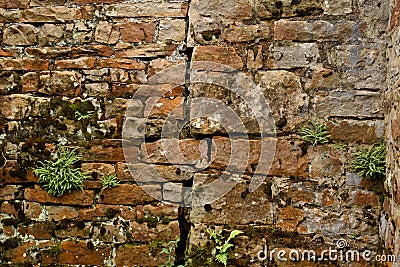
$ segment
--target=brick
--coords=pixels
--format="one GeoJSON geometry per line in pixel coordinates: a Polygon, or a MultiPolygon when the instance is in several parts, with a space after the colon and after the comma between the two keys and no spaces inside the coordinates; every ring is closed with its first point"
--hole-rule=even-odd
{"type": "MultiPolygon", "coordinates": [[[[222,39],[231,43],[248,42],[253,42],[256,40],[271,40],[273,33],[273,27],[271,23],[267,22],[260,22],[260,24],[254,25],[244,25],[240,24],[238,25],[232,24],[227,27],[223,29],[221,36],[222,39]]],[[[208,32],[202,32],[202,38],[204,38],[204,34],[208,32]]]]}
{"type": "Polygon", "coordinates": [[[0,199],[1,201],[8,200],[12,200],[20,198],[20,192],[21,188],[20,186],[12,185],[7,185],[5,186],[0,188],[0,199]]]}
{"type": "Polygon", "coordinates": [[[165,20],[167,19],[163,19],[159,21],[161,22],[160,23],[157,40],[162,41],[177,41],[177,42],[186,40],[185,39],[186,35],[185,29],[186,31],[186,24],[185,20],[181,19],[172,19],[165,20]]]}
{"type": "Polygon", "coordinates": [[[142,204],[155,201],[155,199],[142,190],[139,186],[135,185],[124,184],[120,184],[120,185],[114,188],[107,189],[103,189],[100,194],[100,198],[99,203],[104,204],[114,204],[129,205],[133,205],[142,204]]]}
{"type": "Polygon", "coordinates": [[[253,7],[253,2],[246,0],[228,0],[223,2],[215,0],[195,0],[190,3],[190,18],[197,16],[212,17],[216,17],[221,16],[225,18],[240,19],[250,19],[252,15],[253,7]]]}
{"type": "Polygon", "coordinates": [[[33,241],[31,240],[19,243],[17,247],[6,250],[4,254],[3,254],[6,259],[12,259],[12,262],[19,265],[31,265],[34,260],[30,255],[30,249],[37,244],[33,241]]]}
{"type": "Polygon", "coordinates": [[[159,251],[152,253],[150,250],[148,245],[131,245],[127,244],[121,246],[117,248],[116,253],[116,267],[131,266],[141,266],[156,267],[166,262],[166,255],[158,255],[159,251]],[[143,255],[148,255],[144,258],[143,255]]]}
{"type": "Polygon", "coordinates": [[[46,206],[46,208],[48,216],[48,220],[53,221],[60,221],[66,219],[74,219],[78,217],[78,213],[79,214],[77,209],[73,207],[63,206],[46,206]]]}
{"type": "Polygon", "coordinates": [[[332,116],[336,117],[353,118],[355,117],[360,118],[383,118],[383,103],[381,94],[367,91],[338,91],[316,93],[313,98],[312,102],[313,110],[317,117],[326,118],[332,116]]]}
{"type": "MultiPolygon", "coordinates": [[[[164,223],[160,220],[155,227],[150,227],[146,222],[141,224],[134,222],[130,222],[131,229],[133,229],[131,233],[132,237],[135,242],[150,242],[154,240],[158,240],[166,242],[177,239],[175,238],[180,235],[179,223],[176,221],[172,221],[167,224],[164,223]]],[[[153,219],[157,219],[154,216],[153,219]]]]}
{"type": "Polygon", "coordinates": [[[79,8],[70,8],[62,6],[56,6],[54,7],[37,7],[21,10],[13,10],[11,11],[3,9],[0,9],[0,22],[4,23],[11,22],[24,22],[35,23],[56,22],[63,23],[67,21],[72,21],[77,20],[82,18],[82,14],[79,8]]]}
{"type": "Polygon", "coordinates": [[[107,96],[109,93],[109,87],[108,83],[92,83],[88,84],[85,84],[85,88],[84,92],[88,95],[86,96],[107,96]]]}
{"type": "Polygon", "coordinates": [[[57,58],[67,58],[82,57],[90,55],[97,56],[110,56],[114,54],[113,50],[109,46],[101,45],[92,45],[94,46],[71,47],[62,47],[54,48],[50,47],[42,48],[26,47],[26,53],[31,56],[48,59],[57,58]]]}
{"type": "Polygon", "coordinates": [[[100,163],[82,163],[81,168],[83,172],[85,172],[96,173],[99,177],[104,174],[106,175],[110,175],[115,174],[115,168],[112,164],[100,163]]]}
{"type": "Polygon", "coordinates": [[[21,8],[28,8],[30,0],[16,0],[14,1],[0,0],[0,8],[12,9],[21,8]]]}
{"type": "Polygon", "coordinates": [[[84,225],[79,224],[78,226],[73,225],[75,224],[70,225],[66,228],[56,229],[55,232],[55,236],[59,238],[65,239],[66,238],[76,237],[80,238],[89,239],[91,236],[91,223],[84,225]]]}
{"type": "Polygon", "coordinates": [[[363,191],[356,191],[351,193],[351,197],[352,201],[355,205],[365,206],[369,205],[368,206],[372,205],[373,206],[378,207],[379,203],[378,199],[375,193],[363,191]]]}
{"type": "Polygon", "coordinates": [[[96,59],[95,58],[87,57],[82,57],[82,58],[66,60],[56,60],[55,63],[55,68],[58,69],[90,69],[94,68],[96,59]]]}
{"type": "Polygon", "coordinates": [[[24,201],[24,213],[27,218],[34,219],[39,219],[43,211],[42,205],[39,203],[34,202],[24,201]]]}
{"type": "Polygon", "coordinates": [[[332,22],[328,21],[320,20],[312,22],[302,21],[283,20],[275,21],[274,36],[274,40],[282,40],[305,41],[347,41],[355,37],[353,34],[356,26],[356,22],[344,20],[332,22]]]}
{"type": "Polygon", "coordinates": [[[43,223],[34,223],[30,225],[29,225],[27,229],[27,233],[28,235],[32,235],[35,239],[40,240],[52,239],[52,231],[54,231],[54,229],[49,228],[48,225],[47,225],[43,223]]]}
{"type": "Polygon", "coordinates": [[[119,180],[124,181],[130,181],[151,182],[155,182],[155,175],[159,175],[168,181],[172,182],[190,180],[192,177],[192,173],[185,170],[185,165],[181,168],[173,166],[157,165],[151,165],[140,163],[135,164],[121,163],[117,163],[117,173],[119,180]]]}
{"type": "MultiPolygon", "coordinates": [[[[211,208],[206,210],[204,206],[199,206],[193,207],[190,216],[191,223],[213,224],[216,217],[221,224],[242,224],[246,225],[251,223],[262,224],[271,224],[274,220],[272,212],[273,207],[266,192],[271,188],[266,184],[262,184],[258,189],[253,192],[249,192],[247,187],[244,182],[238,182],[235,187],[226,194],[213,202],[214,196],[215,195],[221,194],[220,189],[214,186],[207,189],[207,192],[203,192],[202,199],[206,196],[210,196],[211,208]]],[[[213,181],[217,178],[210,175],[202,174],[196,174],[194,178],[194,188],[200,185],[213,181]]]]}
{"type": "Polygon", "coordinates": [[[268,56],[264,58],[264,64],[267,68],[272,69],[288,69],[308,67],[315,66],[319,58],[319,53],[317,45],[313,43],[303,43],[301,44],[293,44],[290,46],[272,46],[270,47],[268,56]]]}
{"type": "Polygon", "coordinates": [[[276,226],[280,228],[284,231],[290,231],[292,232],[297,231],[297,227],[299,224],[304,218],[304,211],[300,209],[297,209],[291,206],[288,206],[283,209],[279,209],[278,212],[278,216],[276,224],[276,226]]]}
{"type": "MultiPolygon", "coordinates": [[[[200,140],[188,139],[182,140],[166,139],[165,139],[151,143],[147,142],[142,145],[142,153],[146,152],[147,157],[142,159],[143,161],[151,163],[159,163],[182,164],[195,164],[199,160],[202,155],[200,149],[200,140]],[[178,151],[177,146],[180,146],[178,151]]],[[[205,149],[207,145],[203,143],[203,148],[205,149]]],[[[203,156],[205,156],[204,151],[203,152],[203,156]]]]}
{"type": "Polygon", "coordinates": [[[183,118],[184,107],[184,103],[185,101],[184,97],[166,98],[159,98],[158,100],[157,96],[155,99],[150,97],[146,103],[145,111],[149,106],[152,107],[151,111],[147,114],[147,118],[166,118],[169,116],[173,116],[179,118],[183,118]],[[157,102],[153,101],[157,99],[157,102]]]}
{"type": "Polygon", "coordinates": [[[107,22],[102,21],[97,25],[95,33],[95,41],[102,43],[109,44],[113,44],[117,43],[119,39],[120,33],[117,26],[107,22]]]}
{"type": "Polygon", "coordinates": [[[353,12],[352,4],[352,0],[342,0],[338,1],[334,0],[325,0],[323,5],[324,13],[325,14],[333,16],[336,16],[349,14],[353,12]]]}
{"type": "Polygon", "coordinates": [[[111,225],[103,224],[93,228],[93,238],[102,241],[100,242],[117,243],[125,243],[126,239],[126,235],[121,224],[114,225],[111,225]]]}
{"type": "Polygon", "coordinates": [[[276,148],[274,160],[268,175],[276,176],[289,177],[301,177],[305,178],[308,177],[308,171],[309,161],[306,156],[303,155],[302,148],[302,143],[297,141],[291,142],[290,140],[286,140],[278,139],[276,144],[276,148]]]}
{"type": "Polygon", "coordinates": [[[300,16],[311,16],[318,15],[323,13],[322,5],[323,1],[316,0],[300,1],[296,2],[275,0],[265,1],[262,3],[264,4],[259,6],[259,13],[260,13],[259,17],[264,18],[281,18],[300,16]]]}
{"type": "Polygon", "coordinates": [[[40,97],[34,97],[27,95],[17,94],[7,96],[0,96],[0,100],[4,103],[0,108],[0,116],[8,119],[15,120],[20,120],[30,116],[40,116],[45,110],[49,103],[49,99],[40,97]]]}
{"type": "Polygon", "coordinates": [[[107,245],[102,244],[94,245],[91,243],[84,241],[68,240],[61,243],[61,251],[56,258],[49,253],[44,250],[42,261],[43,265],[55,264],[86,265],[95,265],[99,266],[103,265],[104,261],[110,257],[111,247],[107,245]]]}
{"type": "Polygon", "coordinates": [[[41,73],[39,79],[39,92],[46,94],[51,94],[67,96],[75,96],[79,94],[81,89],[81,85],[82,75],[77,72],[71,71],[54,71],[50,72],[41,73]]]}
{"type": "Polygon", "coordinates": [[[31,92],[36,92],[39,88],[39,76],[37,73],[33,72],[29,72],[25,74],[21,77],[22,93],[31,92]]]}
{"type": "Polygon", "coordinates": [[[28,182],[25,176],[26,175],[26,171],[21,168],[20,164],[15,160],[8,160],[5,165],[1,168],[0,169],[0,183],[1,185],[12,184],[22,184],[28,182]]]}
{"type": "Polygon", "coordinates": [[[49,194],[45,191],[39,186],[35,185],[34,189],[28,188],[25,189],[24,196],[26,200],[35,202],[44,203],[50,203],[57,204],[70,205],[89,206],[93,204],[94,195],[94,191],[89,190],[85,190],[81,191],[79,190],[68,193],[60,197],[56,197],[49,194]]]}
{"type": "Polygon", "coordinates": [[[57,6],[53,7],[40,7],[27,9],[22,12],[23,21],[28,21],[32,23],[35,22],[56,22],[63,23],[67,21],[72,21],[81,19],[82,15],[81,11],[77,8],[70,8],[62,6],[57,6]]]}
{"type": "Polygon", "coordinates": [[[96,63],[96,67],[100,69],[103,68],[115,68],[133,70],[144,70],[146,69],[146,65],[144,63],[136,61],[137,60],[123,59],[119,59],[106,58],[102,59],[98,59],[96,63]]]}
{"type": "MultiPolygon", "coordinates": [[[[124,152],[122,147],[118,147],[116,148],[112,147],[94,146],[84,153],[82,161],[93,162],[124,162],[125,160],[124,152]]],[[[130,157],[130,159],[138,158],[138,149],[136,148],[131,148],[129,151],[131,152],[130,157]]]]}
{"type": "Polygon", "coordinates": [[[340,160],[341,153],[336,148],[329,146],[317,146],[309,148],[307,152],[310,162],[310,178],[327,178],[331,179],[336,178],[340,178],[344,170],[342,166],[345,164],[340,160]]]}
{"type": "Polygon", "coordinates": [[[37,29],[33,25],[27,24],[19,24],[15,25],[12,25],[6,28],[5,29],[3,33],[3,41],[5,45],[16,46],[26,46],[35,45],[37,42],[37,29]]]}
{"type": "Polygon", "coordinates": [[[218,63],[230,66],[236,69],[243,69],[243,64],[242,60],[236,52],[235,48],[231,47],[208,46],[196,46],[193,52],[193,56],[192,61],[209,61],[218,63]]]}
{"type": "Polygon", "coordinates": [[[148,43],[152,42],[155,33],[156,25],[154,22],[130,22],[126,23],[120,24],[121,39],[124,42],[130,43],[135,42],[143,42],[143,41],[148,43]]]}
{"type": "Polygon", "coordinates": [[[49,65],[47,61],[39,59],[25,58],[12,59],[6,58],[0,58],[0,68],[3,70],[17,70],[32,71],[36,71],[47,70],[49,65]]]}
{"type": "Polygon", "coordinates": [[[114,5],[109,5],[104,7],[105,12],[106,16],[115,17],[185,17],[187,13],[188,7],[188,3],[173,3],[161,2],[157,3],[151,2],[145,2],[141,3],[122,4],[114,5]]]}
{"type": "Polygon", "coordinates": [[[256,81],[260,89],[264,94],[265,98],[269,100],[269,107],[273,113],[275,122],[277,125],[278,130],[285,130],[292,131],[307,120],[309,98],[302,88],[301,78],[294,73],[282,70],[278,70],[276,71],[259,71],[256,77],[256,81]],[[284,123],[279,123],[280,121],[284,121],[284,123]]]}
{"type": "Polygon", "coordinates": [[[123,2],[125,0],[69,0],[69,2],[73,4],[84,5],[92,4],[97,3],[101,4],[103,3],[107,3],[107,4],[123,2]]]}
{"type": "Polygon", "coordinates": [[[65,31],[65,27],[63,26],[56,25],[50,24],[46,24],[41,27],[39,32],[38,35],[38,39],[39,45],[44,46],[52,46],[57,45],[63,41],[63,39],[65,31]]]}
{"type": "Polygon", "coordinates": [[[134,117],[138,118],[143,117],[143,113],[144,109],[143,105],[140,100],[136,99],[130,99],[130,100],[122,98],[115,98],[115,99],[111,101],[107,101],[105,105],[105,117],[108,118],[118,117],[120,114],[124,114],[127,117],[134,117]]]}
{"type": "Polygon", "coordinates": [[[13,218],[17,218],[18,216],[18,212],[15,207],[15,206],[8,202],[9,201],[5,201],[1,203],[0,208],[0,212],[15,217],[13,218]]]}
{"type": "MultiPolygon", "coordinates": [[[[124,212],[128,212],[131,211],[136,214],[136,210],[131,210],[126,206],[116,205],[112,205],[96,204],[96,206],[92,208],[80,209],[79,212],[79,220],[90,221],[94,221],[103,220],[112,216],[113,214],[112,218],[124,212]]],[[[128,220],[132,219],[132,217],[131,216],[128,220]]]]}
{"type": "Polygon", "coordinates": [[[337,121],[330,121],[326,123],[329,133],[331,140],[338,140],[348,142],[357,142],[369,144],[376,143],[383,137],[384,133],[384,125],[383,121],[368,121],[346,120],[341,120],[337,121]]]}
{"type": "Polygon", "coordinates": [[[116,45],[116,50],[115,54],[116,58],[139,58],[154,57],[169,56],[176,50],[177,46],[173,44],[155,44],[143,44],[136,46],[126,44],[122,45],[116,45]]]}

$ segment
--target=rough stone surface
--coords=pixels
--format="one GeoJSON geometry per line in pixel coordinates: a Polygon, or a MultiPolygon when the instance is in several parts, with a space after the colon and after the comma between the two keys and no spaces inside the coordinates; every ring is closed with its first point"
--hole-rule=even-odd
{"type": "Polygon", "coordinates": [[[353,249],[400,255],[400,226],[399,160],[400,116],[398,111],[400,70],[400,0],[229,0],[153,1],[103,0],[0,0],[0,266],[167,266],[168,255],[159,252],[172,246],[169,242],[181,238],[177,248],[171,250],[171,260],[188,267],[219,266],[213,257],[213,242],[208,234],[210,230],[221,230],[225,239],[234,228],[244,232],[232,240],[227,266],[261,267],[265,265],[288,266],[370,266],[364,261],[350,263],[342,261],[259,262],[257,253],[267,245],[269,250],[313,249],[320,252],[343,238],[349,243],[343,252],[353,249]],[[74,166],[89,174],[83,189],[57,197],[47,194],[33,170],[41,162],[55,159],[62,147],[73,149],[82,157],[74,166]],[[360,176],[350,167],[356,152],[378,142],[385,136],[387,140],[387,174],[385,182],[360,176]],[[328,128],[329,142],[322,145],[304,141],[299,130],[311,122],[321,122],[328,128]],[[236,115],[244,127],[233,127],[234,134],[228,135],[234,118],[221,113],[223,106],[236,115]],[[213,201],[213,196],[225,188],[228,177],[237,183],[221,197],[213,201]],[[202,196],[206,202],[192,208],[181,208],[170,203],[192,204],[202,196]],[[102,181],[108,177],[119,179],[115,187],[104,189],[102,181]],[[271,119],[271,124],[263,127],[258,122],[253,110],[261,117],[271,119]],[[217,186],[204,190],[201,186],[214,182],[217,186]],[[167,129],[175,129],[174,135],[164,135],[167,129]],[[212,62],[197,69],[200,61],[212,62]],[[217,100],[217,104],[205,105],[210,99],[217,100]],[[215,77],[218,85],[204,79],[215,77]],[[212,63],[225,64],[210,70],[212,63]],[[198,107],[191,106],[197,99],[202,101],[198,107]],[[263,96],[269,104],[270,110],[261,101],[263,96]],[[211,116],[193,116],[197,111],[211,116]],[[191,186],[203,191],[190,191],[191,186]],[[169,71],[178,65],[180,70],[169,71]]]}

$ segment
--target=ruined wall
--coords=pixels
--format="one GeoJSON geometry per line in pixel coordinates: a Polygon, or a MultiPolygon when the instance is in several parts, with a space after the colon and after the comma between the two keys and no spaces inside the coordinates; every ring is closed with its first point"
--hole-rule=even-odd
{"type": "MultiPolygon", "coordinates": [[[[227,0],[222,2],[212,0],[170,1],[70,0],[44,1],[30,0],[0,1],[1,44],[0,57],[0,145],[3,158],[0,173],[1,233],[0,264],[50,265],[55,264],[104,266],[156,266],[166,263],[167,256],[158,253],[178,235],[183,240],[177,248],[177,258],[191,266],[208,266],[203,260],[210,255],[205,228],[241,229],[245,233],[236,238],[230,261],[231,266],[265,266],[257,258],[257,253],[266,244],[272,248],[306,248],[318,250],[345,237],[350,248],[382,250],[379,228],[383,189],[378,181],[363,178],[352,172],[349,163],[357,149],[378,141],[384,134],[383,92],[386,80],[386,32],[390,7],[385,0],[301,0],[297,1],[227,0]],[[213,97],[234,110],[247,128],[239,134],[249,134],[252,151],[246,170],[233,190],[217,201],[200,207],[184,208],[160,202],[144,193],[129,173],[121,142],[125,110],[130,107],[129,117],[139,120],[148,103],[131,99],[138,88],[156,74],[180,63],[186,64],[185,84],[177,86],[162,99],[148,121],[146,144],[134,144],[129,163],[133,163],[138,175],[151,177],[146,168],[152,163],[164,177],[182,186],[198,186],[217,177],[226,170],[230,158],[237,156],[230,153],[231,140],[219,125],[203,119],[192,121],[182,128],[179,144],[186,156],[195,161],[205,154],[210,155],[203,170],[171,166],[160,145],[160,132],[167,115],[175,109],[180,110],[181,120],[187,115],[188,103],[196,97],[213,97]],[[257,166],[260,144],[259,129],[248,110],[254,103],[243,104],[240,99],[226,88],[202,82],[191,83],[200,73],[190,73],[191,65],[201,61],[213,61],[235,68],[255,82],[269,101],[276,127],[276,153],[266,179],[254,193],[249,191],[249,181],[257,166]],[[51,159],[57,145],[77,148],[82,155],[82,169],[92,173],[83,190],[60,197],[51,197],[37,184],[31,168],[40,160],[51,159]],[[325,121],[331,136],[329,144],[312,146],[299,139],[298,130],[309,121],[325,121]],[[100,175],[115,173],[122,183],[113,189],[101,189],[100,175]],[[150,161],[142,157],[145,149],[150,152],[150,161]]],[[[177,203],[181,199],[160,184],[148,184],[149,188],[161,193],[158,199],[177,203]]],[[[315,266],[313,262],[304,262],[302,266],[315,266]]],[[[225,69],[215,71],[224,74],[225,69]]]]}

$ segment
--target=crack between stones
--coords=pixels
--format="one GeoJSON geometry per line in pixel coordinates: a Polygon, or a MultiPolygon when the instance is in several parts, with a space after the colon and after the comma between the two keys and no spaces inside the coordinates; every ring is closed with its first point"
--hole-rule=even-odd
{"type": "MultiPolygon", "coordinates": [[[[175,265],[185,265],[186,250],[187,250],[190,232],[192,225],[188,219],[190,212],[190,208],[182,207],[178,207],[178,220],[180,232],[180,236],[179,241],[176,248],[175,255],[175,265]]],[[[193,52],[193,47],[187,47],[187,40],[189,33],[189,13],[191,0],[188,0],[188,12],[186,18],[186,43],[185,48],[182,52],[186,55],[187,58],[185,72],[184,97],[184,112],[186,119],[190,119],[190,109],[188,105],[188,101],[190,94],[190,90],[189,90],[191,78],[191,64],[193,52]]],[[[183,182],[184,187],[193,187],[193,177],[189,180],[183,182]]]]}

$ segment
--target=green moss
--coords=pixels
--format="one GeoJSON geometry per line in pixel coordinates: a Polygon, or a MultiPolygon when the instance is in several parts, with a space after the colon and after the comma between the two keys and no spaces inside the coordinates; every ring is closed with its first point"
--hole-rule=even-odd
{"type": "Polygon", "coordinates": [[[169,218],[162,216],[161,219],[161,223],[167,225],[169,224],[171,220],[169,218]]]}
{"type": "Polygon", "coordinates": [[[145,216],[142,218],[136,218],[136,220],[139,224],[146,223],[149,228],[155,228],[160,220],[160,218],[159,217],[151,216],[145,216]]]}
{"type": "Polygon", "coordinates": [[[212,267],[223,266],[222,264],[216,261],[212,255],[212,247],[209,241],[206,243],[198,245],[192,245],[187,254],[186,258],[186,262],[185,266],[188,267],[196,267],[200,266],[205,267],[212,267]]]}
{"type": "Polygon", "coordinates": [[[119,214],[119,211],[115,209],[111,208],[105,208],[104,211],[105,216],[110,219],[114,217],[115,217],[115,215],[119,214]]]}
{"type": "Polygon", "coordinates": [[[57,259],[62,250],[61,247],[61,243],[57,243],[56,245],[51,247],[52,248],[47,249],[46,251],[49,255],[55,259],[57,259]]]}
{"type": "Polygon", "coordinates": [[[152,254],[156,254],[157,250],[162,247],[165,242],[160,240],[153,240],[155,241],[151,241],[149,245],[149,249],[152,254]]]}
{"type": "Polygon", "coordinates": [[[51,100],[51,105],[52,109],[56,111],[56,114],[59,114],[70,120],[75,120],[76,118],[76,112],[79,112],[81,114],[87,114],[91,112],[95,111],[95,107],[93,105],[90,101],[85,101],[75,100],[72,104],[70,101],[64,100],[60,98],[55,98],[51,100]]]}

